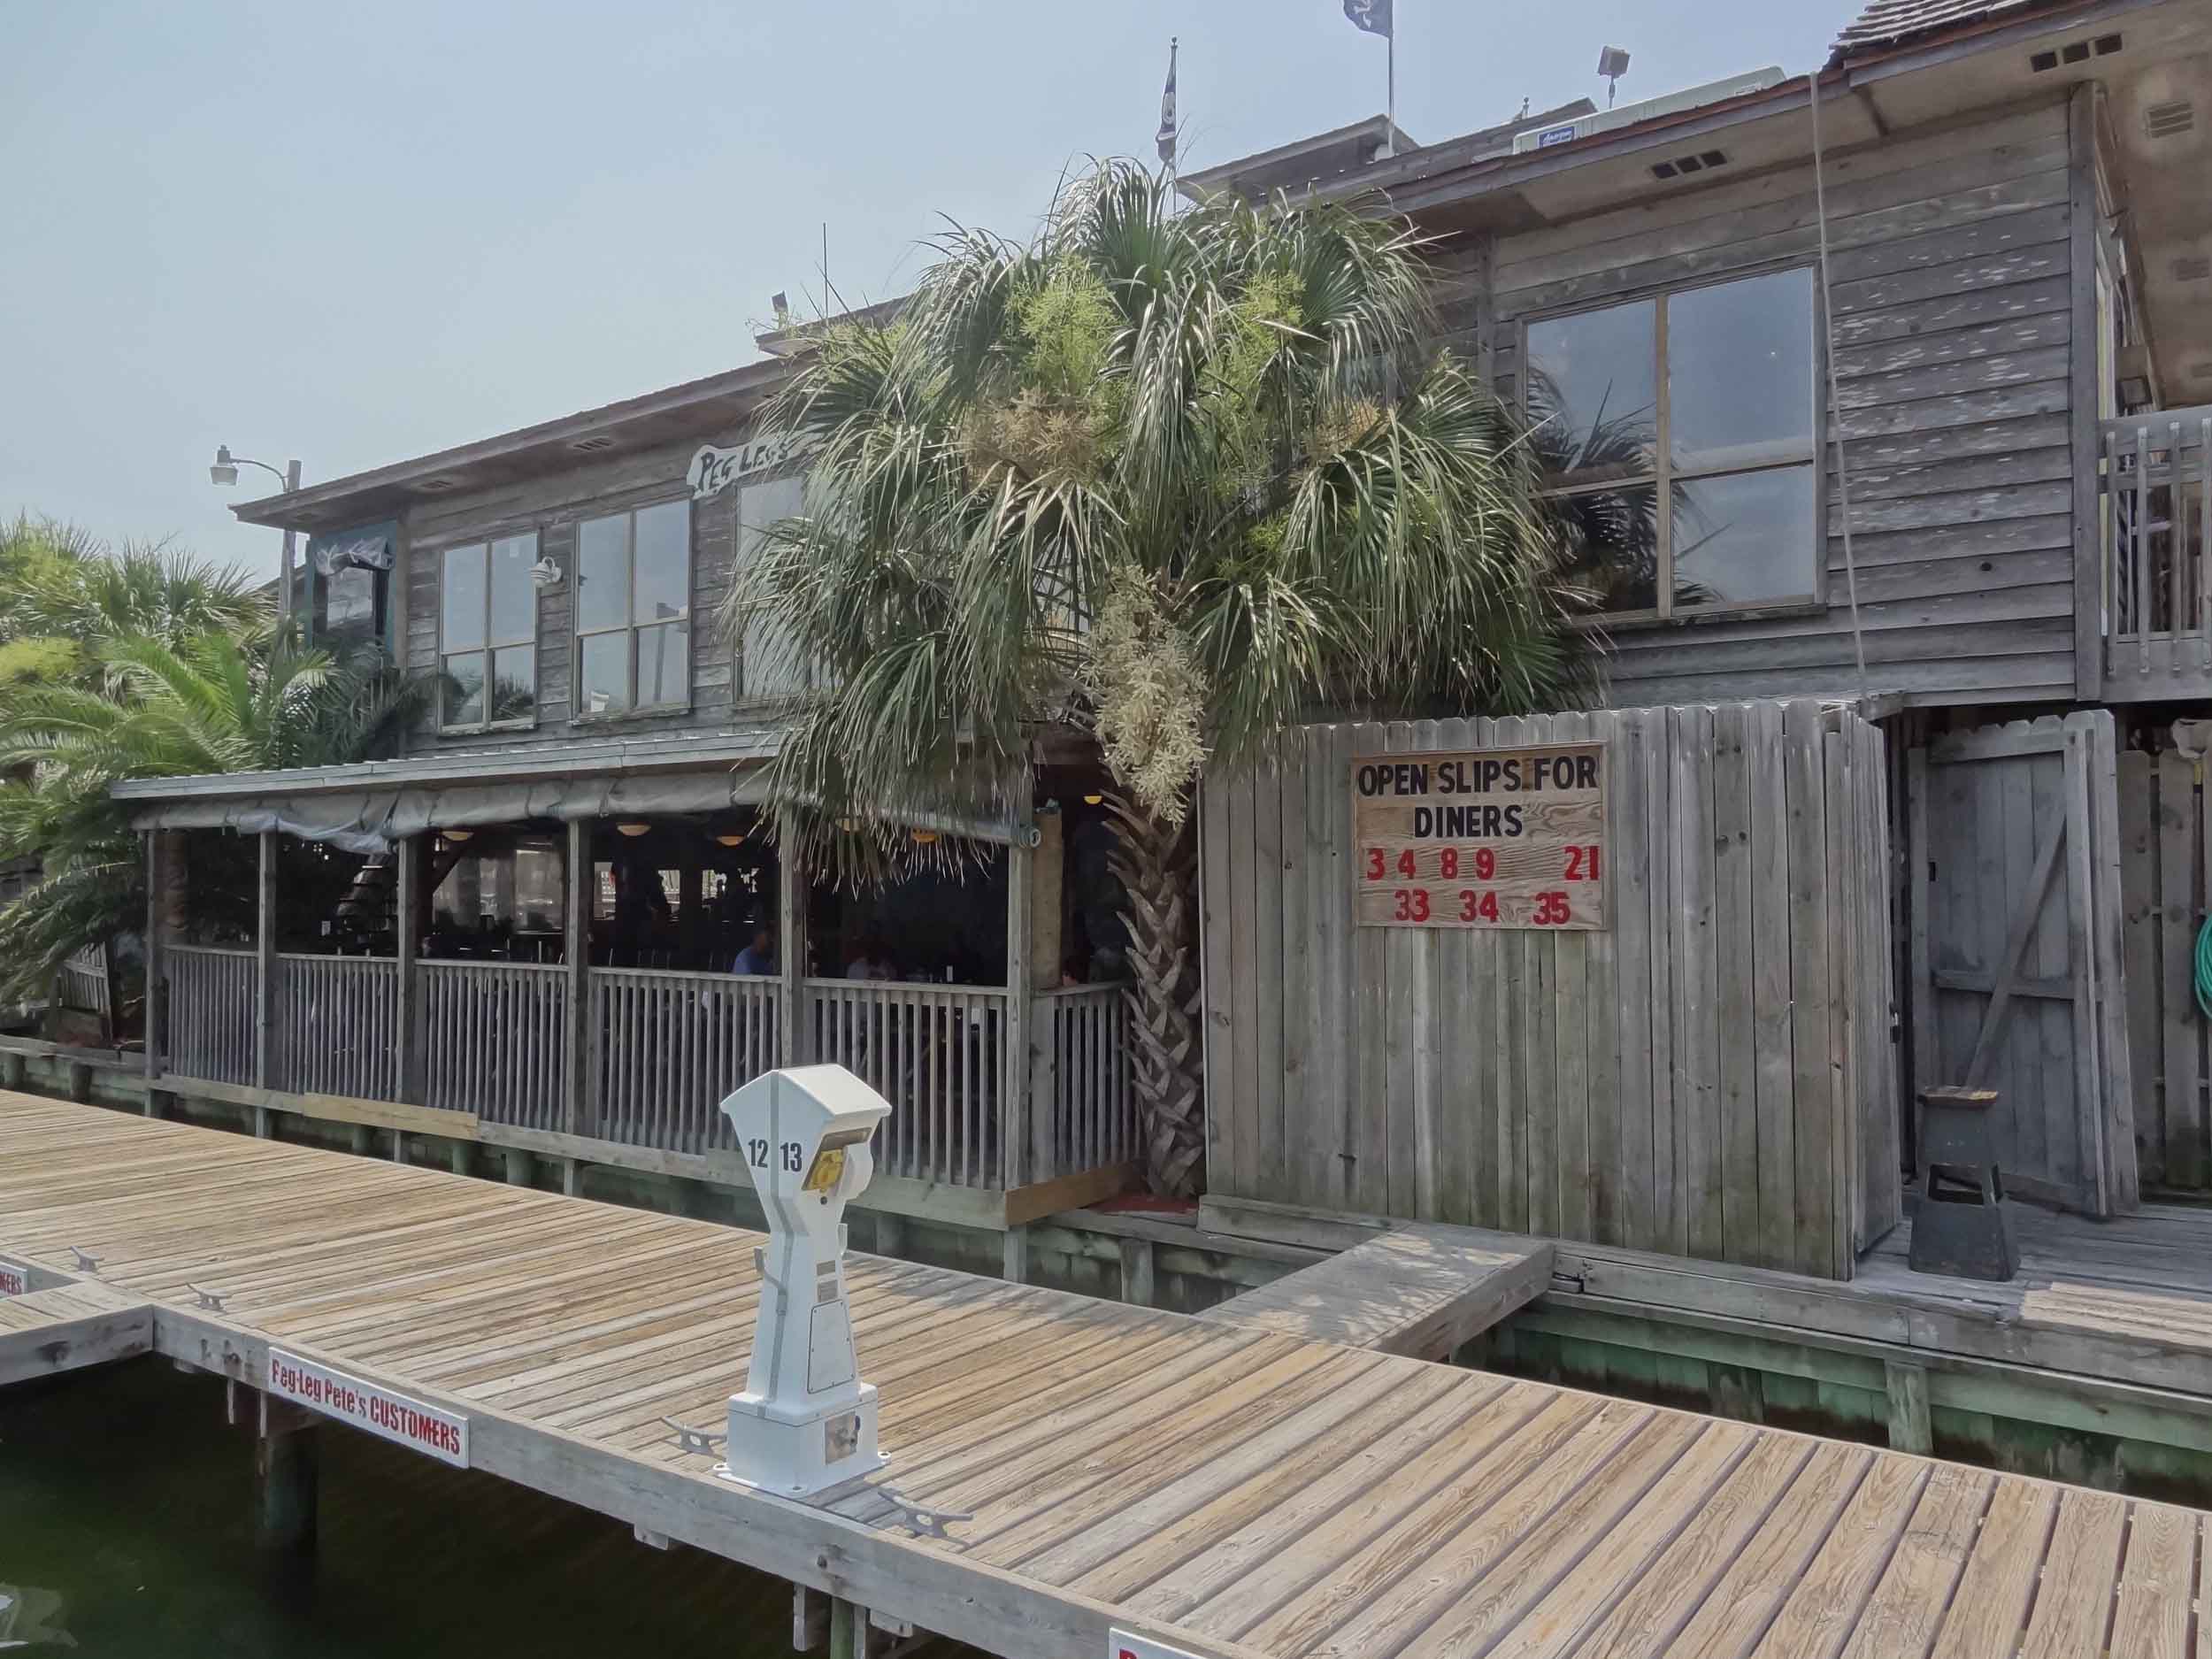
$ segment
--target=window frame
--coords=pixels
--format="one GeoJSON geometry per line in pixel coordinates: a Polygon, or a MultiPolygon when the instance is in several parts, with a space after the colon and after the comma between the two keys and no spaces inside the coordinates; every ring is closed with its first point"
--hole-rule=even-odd
{"type": "Polygon", "coordinates": [[[463,734],[491,731],[529,730],[537,726],[541,702],[542,631],[538,593],[534,582],[529,595],[530,637],[492,638],[492,549],[502,541],[527,541],[534,565],[542,558],[542,533],[536,526],[495,531],[478,531],[443,541],[422,551],[437,561],[436,601],[438,699],[438,731],[443,734],[463,734]],[[451,554],[472,547],[483,549],[483,625],[480,643],[449,651],[445,634],[448,558],[451,554]],[[533,653],[532,710],[528,716],[501,720],[490,718],[497,653],[527,645],[533,653]],[[455,723],[446,718],[446,665],[450,655],[482,655],[486,667],[483,690],[485,718],[455,723]]]}
{"type": "Polygon", "coordinates": [[[1540,486],[1537,495],[1548,501],[1652,488],[1657,505],[1657,606],[1625,611],[1590,612],[1575,619],[1585,629],[1610,630],[1624,626],[1685,625],[1709,619],[1824,612],[1828,607],[1828,415],[1825,302],[1816,261],[1793,259],[1747,266],[1690,280],[1646,285],[1583,303],[1528,312],[1517,319],[1517,403],[1525,419],[1534,373],[1528,336],[1533,326],[1649,301],[1654,307],[1655,419],[1654,468],[1651,472],[1587,483],[1540,486]],[[1677,466],[1672,455],[1669,380],[1669,303],[1672,297],[1792,272],[1806,272],[1810,279],[1810,432],[1803,453],[1744,465],[1677,466]],[[1809,465],[1813,469],[1812,583],[1809,592],[1677,608],[1674,603],[1672,486],[1708,479],[1745,477],[1809,465]]]}
{"type": "Polygon", "coordinates": [[[603,723],[684,714],[693,710],[695,611],[697,503],[688,495],[665,495],[580,515],[573,522],[571,579],[572,598],[569,633],[571,646],[571,724],[603,723]],[[683,508],[683,610],[680,617],[640,622],[636,617],[636,520],[639,514],[672,504],[683,508]],[[583,626],[581,593],[584,531],[588,525],[618,518],[625,523],[626,621],[588,629],[583,626]],[[637,636],[646,629],[675,626],[680,623],[685,643],[679,699],[641,706],[638,701],[640,653],[637,636]],[[629,702],[622,708],[595,713],[585,707],[584,649],[587,640],[625,634],[629,702]]]}

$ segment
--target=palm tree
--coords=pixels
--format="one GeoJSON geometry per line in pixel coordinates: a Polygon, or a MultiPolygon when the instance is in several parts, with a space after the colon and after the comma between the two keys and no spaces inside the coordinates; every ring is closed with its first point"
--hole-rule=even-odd
{"type": "Polygon", "coordinates": [[[25,681],[0,687],[0,857],[36,856],[42,864],[37,884],[0,910],[0,992],[37,997],[68,955],[142,926],[146,902],[142,865],[128,813],[109,795],[112,784],[128,779],[342,764],[383,749],[424,706],[424,683],[404,680],[373,647],[344,660],[299,647],[293,633],[190,633],[176,642],[146,633],[100,640],[92,647],[91,667],[99,685],[25,681]]]}
{"type": "Polygon", "coordinates": [[[1428,272],[1407,226],[1340,208],[1216,201],[1179,214],[1165,182],[1129,162],[1108,162],[1064,189],[1030,245],[956,228],[895,322],[831,324],[768,419],[818,443],[806,513],[770,528],[725,616],[728,627],[815,687],[797,700],[771,788],[801,812],[809,856],[877,874],[915,855],[885,820],[921,805],[979,811],[1016,796],[1041,729],[1068,727],[1093,741],[1104,765],[1132,945],[1133,1062],[1150,1184],[1184,1194],[1202,1185],[1192,798],[1203,763],[1237,763],[1316,708],[1518,710],[1553,703],[1578,686],[1582,667],[1551,521],[1532,499],[1537,468],[1517,419],[1439,344],[1428,272]]]}

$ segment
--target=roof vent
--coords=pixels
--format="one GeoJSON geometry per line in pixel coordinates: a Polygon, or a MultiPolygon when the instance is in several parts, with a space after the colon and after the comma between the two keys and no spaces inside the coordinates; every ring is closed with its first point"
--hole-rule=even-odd
{"type": "Polygon", "coordinates": [[[2093,42],[2093,50],[2097,56],[2111,55],[2121,50],[2124,45],[2124,37],[2117,33],[2097,37],[2093,42]]]}
{"type": "Polygon", "coordinates": [[[2151,140],[2163,140],[2177,137],[2192,131],[2194,126],[2194,111],[2193,104],[2185,98],[2145,105],[2143,111],[2144,128],[2151,140]]]}
{"type": "Polygon", "coordinates": [[[2046,50],[2032,54],[2029,61],[2032,73],[2041,73],[2055,69],[2059,60],[2055,50],[2046,50]]]}
{"type": "Polygon", "coordinates": [[[2183,283],[2203,281],[2212,278],[2212,257],[2202,255],[2187,255],[2175,257],[2170,265],[2170,274],[2174,281],[2183,283]]]}
{"type": "Polygon", "coordinates": [[[618,441],[611,435],[602,434],[580,437],[572,441],[567,447],[572,451],[580,453],[594,453],[603,451],[615,447],[618,441]]]}
{"type": "Polygon", "coordinates": [[[419,493],[432,494],[443,493],[456,488],[459,480],[449,476],[440,476],[418,480],[413,487],[419,493]]]}
{"type": "Polygon", "coordinates": [[[1654,164],[1650,169],[1654,176],[1664,180],[1725,165],[1729,159],[1724,151],[1709,150],[1654,164]]]}

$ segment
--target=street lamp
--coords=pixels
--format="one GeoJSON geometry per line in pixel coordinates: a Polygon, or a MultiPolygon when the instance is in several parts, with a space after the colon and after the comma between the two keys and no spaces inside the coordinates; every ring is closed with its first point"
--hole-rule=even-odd
{"type": "MultiPolygon", "coordinates": [[[[301,469],[299,460],[290,460],[282,472],[268,463],[234,456],[226,445],[219,445],[209,471],[211,482],[219,486],[234,486],[237,483],[239,465],[257,466],[276,477],[286,493],[296,492],[300,486],[301,469]]],[[[296,531],[288,526],[284,529],[280,594],[280,618],[288,621],[292,614],[293,577],[296,531]]]]}

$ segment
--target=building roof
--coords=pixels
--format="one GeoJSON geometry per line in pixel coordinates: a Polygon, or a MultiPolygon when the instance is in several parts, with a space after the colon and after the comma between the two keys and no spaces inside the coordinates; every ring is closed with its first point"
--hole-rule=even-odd
{"type": "Polygon", "coordinates": [[[1834,47],[1838,58],[1893,46],[1927,34],[1972,26],[2016,15],[2047,5],[2049,0],[1869,0],[1859,14],[1839,35],[1834,47]]]}

